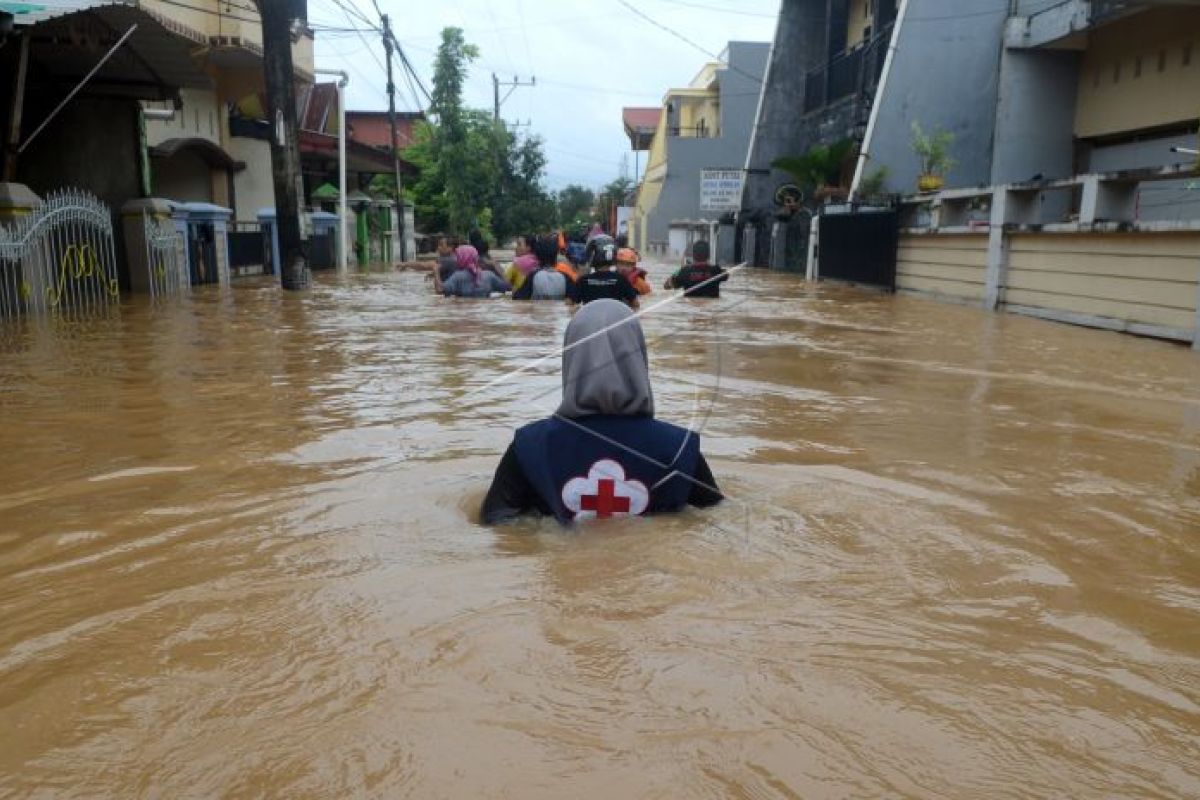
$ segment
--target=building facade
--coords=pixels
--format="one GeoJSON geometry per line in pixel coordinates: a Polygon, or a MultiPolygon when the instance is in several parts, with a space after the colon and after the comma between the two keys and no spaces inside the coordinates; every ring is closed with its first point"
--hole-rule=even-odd
{"type": "MultiPolygon", "coordinates": [[[[746,155],[769,50],[767,43],[730,42],[718,62],[707,63],[687,87],[668,90],[650,142],[648,155],[630,225],[632,244],[643,252],[680,257],[695,237],[710,238],[722,212],[701,207],[701,182],[703,170],[740,171],[746,155]]],[[[630,133],[633,148],[640,151],[646,133],[639,128],[630,133]]]]}

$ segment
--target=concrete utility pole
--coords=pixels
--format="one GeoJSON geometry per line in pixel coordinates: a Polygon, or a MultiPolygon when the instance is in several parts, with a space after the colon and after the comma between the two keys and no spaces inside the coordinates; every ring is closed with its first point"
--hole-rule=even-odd
{"type": "Polygon", "coordinates": [[[345,70],[314,69],[315,74],[334,75],[340,77],[337,86],[337,97],[339,121],[339,215],[338,240],[338,270],[344,272],[347,267],[347,251],[348,247],[347,232],[348,214],[346,144],[347,137],[346,124],[345,89],[350,78],[345,70]]]}
{"type": "Polygon", "coordinates": [[[387,90],[389,105],[389,118],[391,141],[391,150],[394,174],[396,211],[399,239],[399,261],[407,260],[405,208],[403,197],[400,159],[397,141],[398,135],[395,102],[395,86],[393,78],[393,36],[388,15],[384,14],[381,17],[383,42],[386,56],[387,90]]]}
{"type": "Polygon", "coordinates": [[[536,86],[536,77],[532,77],[529,81],[523,81],[515,75],[511,82],[507,81],[501,81],[494,72],[492,75],[494,94],[494,121],[500,121],[500,110],[502,105],[515,90],[520,87],[531,87],[536,86]],[[501,87],[508,87],[508,92],[501,99],[500,92],[501,87]]]}
{"type": "Polygon", "coordinates": [[[308,288],[310,276],[301,234],[299,133],[297,124],[292,53],[292,26],[297,17],[295,9],[303,6],[291,0],[259,0],[262,28],[265,80],[269,114],[271,119],[271,155],[276,212],[276,221],[280,253],[280,272],[282,288],[292,290],[308,288]]]}

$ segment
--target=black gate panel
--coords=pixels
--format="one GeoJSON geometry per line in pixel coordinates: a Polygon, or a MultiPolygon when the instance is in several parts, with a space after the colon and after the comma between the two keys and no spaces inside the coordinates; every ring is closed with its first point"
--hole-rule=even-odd
{"type": "Polygon", "coordinates": [[[898,213],[894,211],[863,210],[849,213],[822,214],[820,221],[819,256],[820,277],[873,285],[895,291],[899,222],[898,213]]]}
{"type": "Polygon", "coordinates": [[[241,230],[228,232],[230,256],[230,266],[236,268],[261,265],[263,261],[263,233],[259,230],[241,230]]]}

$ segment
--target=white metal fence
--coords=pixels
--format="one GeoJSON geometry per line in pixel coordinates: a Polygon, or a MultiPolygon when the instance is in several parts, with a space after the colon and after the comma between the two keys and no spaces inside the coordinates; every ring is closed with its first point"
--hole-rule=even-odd
{"type": "Polygon", "coordinates": [[[184,237],[169,219],[156,218],[144,213],[144,231],[147,253],[148,285],[152,298],[161,298],[185,294],[191,291],[184,237]]]}
{"type": "Polygon", "coordinates": [[[0,225],[0,317],[52,314],[74,316],[105,308],[119,300],[119,286],[110,210],[97,198],[80,190],[66,189],[50,193],[41,204],[9,226],[0,225]]]}

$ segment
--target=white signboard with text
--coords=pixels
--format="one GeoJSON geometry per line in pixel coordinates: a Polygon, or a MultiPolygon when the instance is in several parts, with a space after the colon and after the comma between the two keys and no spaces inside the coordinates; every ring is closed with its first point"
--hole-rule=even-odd
{"type": "Polygon", "coordinates": [[[743,178],[742,169],[702,169],[700,184],[700,210],[717,212],[739,211],[743,178]]]}

